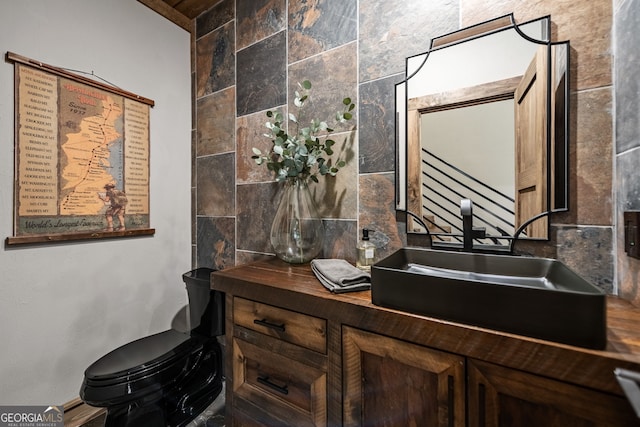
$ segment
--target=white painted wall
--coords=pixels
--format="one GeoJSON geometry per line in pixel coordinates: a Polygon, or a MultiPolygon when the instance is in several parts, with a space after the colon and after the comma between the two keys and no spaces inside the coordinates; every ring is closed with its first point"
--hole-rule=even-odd
{"type": "MultiPolygon", "coordinates": [[[[140,337],[169,328],[174,317],[187,302],[180,274],[191,269],[190,201],[191,106],[190,49],[189,34],[134,0],[1,0],[0,5],[0,49],[3,56],[9,51],[56,66],[91,72],[124,89],[154,100],[156,104],[151,110],[151,226],[157,230],[155,236],[28,247],[8,247],[3,244],[0,250],[0,404],[61,404],[77,396],[85,368],[99,357],[120,345],[140,337]]],[[[12,235],[14,133],[13,64],[2,61],[0,65],[0,239],[12,235]]]]}

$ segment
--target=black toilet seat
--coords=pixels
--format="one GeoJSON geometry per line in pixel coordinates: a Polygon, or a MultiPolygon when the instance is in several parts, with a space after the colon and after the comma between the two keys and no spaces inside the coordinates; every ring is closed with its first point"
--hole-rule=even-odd
{"type": "Polygon", "coordinates": [[[170,384],[180,380],[189,370],[189,366],[193,364],[203,346],[203,340],[175,330],[167,330],[126,344],[105,355],[86,369],[82,398],[88,403],[97,406],[109,406],[158,391],[170,384]]]}
{"type": "Polygon", "coordinates": [[[164,363],[169,363],[192,350],[193,344],[189,335],[173,330],[167,330],[126,344],[112,351],[99,359],[86,369],[85,375],[88,380],[95,381],[102,381],[127,377],[137,374],[143,371],[151,370],[164,363]]]}

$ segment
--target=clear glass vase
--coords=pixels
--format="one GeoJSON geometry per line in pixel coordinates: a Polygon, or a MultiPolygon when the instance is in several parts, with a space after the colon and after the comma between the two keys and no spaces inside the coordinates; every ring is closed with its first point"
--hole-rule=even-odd
{"type": "Polygon", "coordinates": [[[290,263],[305,263],[310,261],[318,255],[322,249],[324,237],[324,227],[313,199],[306,179],[299,178],[287,180],[271,228],[270,238],[275,254],[281,259],[290,263]]]}

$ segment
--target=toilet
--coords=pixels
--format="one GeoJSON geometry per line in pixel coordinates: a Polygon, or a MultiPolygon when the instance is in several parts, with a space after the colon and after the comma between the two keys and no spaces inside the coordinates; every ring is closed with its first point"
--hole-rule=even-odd
{"type": "Polygon", "coordinates": [[[223,387],[222,349],[216,337],[224,334],[224,293],[210,289],[210,275],[214,270],[207,268],[199,268],[182,275],[188,292],[190,331],[186,333],[172,329],[133,341],[116,349],[97,360],[85,370],[80,396],[83,401],[92,406],[107,408],[105,427],[160,427],[165,426],[178,427],[186,425],[211,404],[220,393],[223,387]]]}

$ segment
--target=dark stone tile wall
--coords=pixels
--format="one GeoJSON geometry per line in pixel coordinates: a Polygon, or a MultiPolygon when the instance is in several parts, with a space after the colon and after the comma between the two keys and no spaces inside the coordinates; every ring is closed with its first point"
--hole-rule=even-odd
{"type": "Polygon", "coordinates": [[[270,253],[271,249],[269,237],[271,226],[271,220],[275,215],[277,209],[281,187],[275,182],[259,183],[237,185],[238,202],[236,213],[238,236],[236,246],[239,250],[252,251],[262,253],[270,253]]]}
{"type": "Polygon", "coordinates": [[[613,243],[612,229],[608,227],[571,227],[560,227],[557,236],[558,241],[562,243],[557,258],[575,271],[580,271],[582,276],[588,278],[590,282],[609,293],[614,292],[613,274],[614,268],[613,243]]]}
{"type": "Polygon", "coordinates": [[[369,228],[375,231],[371,236],[371,241],[379,247],[377,255],[383,257],[389,255],[399,248],[406,246],[406,235],[403,231],[403,224],[396,221],[395,204],[395,173],[382,173],[380,174],[361,174],[359,178],[359,221],[363,228],[369,228]]]}
{"type": "Polygon", "coordinates": [[[196,69],[196,94],[198,98],[206,95],[229,87],[235,85],[235,26],[230,22],[216,29],[197,40],[196,47],[195,63],[196,69]]]}
{"type": "MultiPolygon", "coordinates": [[[[571,212],[551,217],[551,241],[518,245],[522,253],[557,257],[607,291],[615,292],[613,253],[616,239],[614,207],[613,95],[620,96],[613,83],[611,40],[613,9],[610,0],[579,2],[496,0],[410,0],[399,2],[380,0],[318,0],[310,3],[302,0],[225,0],[197,19],[194,53],[195,169],[195,222],[198,266],[226,266],[270,255],[269,228],[276,206],[278,186],[264,166],[259,167],[250,159],[253,147],[267,149],[271,143],[263,135],[266,109],[292,110],[292,95],[298,81],[311,79],[314,115],[330,114],[346,94],[357,100],[356,129],[340,128],[336,138],[349,163],[334,179],[324,179],[312,189],[322,210],[328,237],[322,256],[355,260],[355,246],[361,227],[375,229],[373,237],[383,257],[406,244],[405,223],[397,220],[394,205],[395,172],[394,155],[394,84],[403,78],[406,57],[427,50],[430,38],[512,12],[520,22],[551,14],[554,40],[571,40],[572,81],[571,114],[571,212]]],[[[639,0],[619,0],[618,20],[626,19],[620,34],[633,33],[627,47],[631,51],[639,45],[634,31],[639,0]]],[[[616,160],[623,168],[637,169],[637,154],[623,159],[621,153],[616,160]]],[[[625,147],[637,147],[632,141],[636,134],[618,125],[618,137],[624,132],[625,147]]],[[[621,73],[633,67],[630,53],[621,73]]],[[[638,100],[630,99],[624,105],[635,105],[638,100]]],[[[634,91],[630,81],[624,92],[634,91]]],[[[619,151],[630,150],[618,144],[619,151]]]]}
{"type": "Polygon", "coordinates": [[[288,32],[289,38],[289,47],[288,54],[289,64],[356,40],[357,26],[357,0],[322,0],[311,2],[304,0],[289,0],[289,7],[288,32]]]}
{"type": "Polygon", "coordinates": [[[570,166],[571,170],[570,179],[573,185],[570,194],[571,214],[574,218],[575,224],[609,226],[613,225],[612,210],[613,203],[612,196],[613,131],[612,112],[612,94],[610,86],[578,92],[572,99],[572,111],[575,115],[574,125],[570,131],[573,137],[570,143],[572,148],[570,166]]]}
{"type": "Polygon", "coordinates": [[[237,115],[241,116],[266,109],[275,107],[286,103],[286,43],[287,39],[285,30],[274,35],[238,52],[237,57],[237,115]]]}
{"type": "Polygon", "coordinates": [[[197,137],[196,148],[197,156],[203,156],[233,151],[235,150],[235,145],[234,141],[235,133],[235,87],[230,87],[201,98],[197,102],[197,137]]]}
{"type": "Polygon", "coordinates": [[[235,265],[235,222],[233,218],[225,217],[197,217],[197,238],[198,244],[196,248],[197,266],[205,266],[219,270],[235,265]]]}
{"type": "Polygon", "coordinates": [[[361,83],[400,73],[405,73],[405,58],[429,50],[429,41],[433,38],[459,29],[460,5],[460,0],[408,0],[401,2],[382,0],[360,1],[359,20],[359,70],[361,83]]]}
{"type": "Polygon", "coordinates": [[[287,20],[286,0],[237,0],[237,13],[236,17],[237,27],[237,49],[240,50],[258,41],[285,29],[287,20]]]}
{"type": "Polygon", "coordinates": [[[360,92],[358,109],[359,117],[359,157],[360,173],[386,172],[395,170],[395,146],[388,141],[395,141],[395,84],[403,80],[405,73],[360,84],[360,92]]]}
{"type": "MultiPolygon", "coordinates": [[[[235,8],[235,4],[234,0],[223,0],[208,11],[205,12],[196,18],[196,38],[199,38],[222,26],[230,21],[234,19],[235,8]]],[[[248,0],[254,2],[256,0],[248,0]]],[[[238,8],[240,13],[240,5],[238,8]]]]}
{"type": "Polygon", "coordinates": [[[197,197],[196,208],[196,214],[202,216],[234,216],[236,212],[235,194],[234,163],[235,153],[227,153],[222,155],[199,157],[196,164],[197,175],[196,184],[197,197]]]}
{"type": "Polygon", "coordinates": [[[640,0],[620,0],[615,11],[615,53],[616,149],[616,187],[617,191],[616,218],[619,225],[617,229],[617,269],[621,296],[640,306],[640,260],[628,257],[624,251],[623,212],[629,210],[640,210],[640,127],[640,69],[638,65],[640,58],[640,35],[637,30],[640,26],[640,0]]]}

